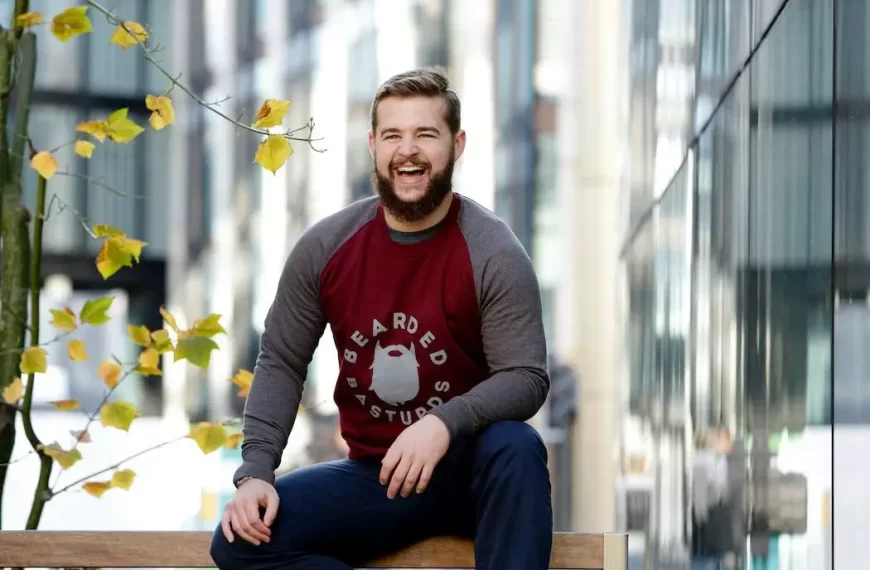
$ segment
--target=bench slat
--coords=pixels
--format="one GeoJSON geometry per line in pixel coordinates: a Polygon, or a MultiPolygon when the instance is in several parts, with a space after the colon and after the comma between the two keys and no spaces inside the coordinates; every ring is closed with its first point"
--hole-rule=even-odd
{"type": "MultiPolygon", "coordinates": [[[[19,567],[44,567],[51,568],[74,567],[158,568],[163,567],[201,568],[215,567],[208,553],[213,533],[198,531],[83,531],[0,531],[0,568],[19,567]]],[[[555,533],[550,566],[554,569],[580,568],[585,569],[625,570],[626,535],[555,533]],[[609,565],[604,556],[611,558],[609,565]]],[[[373,562],[367,567],[380,568],[474,568],[473,545],[469,540],[447,537],[440,537],[427,540],[388,557],[373,562]]]]}

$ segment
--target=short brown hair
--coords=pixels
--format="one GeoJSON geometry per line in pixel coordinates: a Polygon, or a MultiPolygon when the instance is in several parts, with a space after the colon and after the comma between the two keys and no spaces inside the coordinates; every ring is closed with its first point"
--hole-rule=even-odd
{"type": "Polygon", "coordinates": [[[390,97],[441,96],[447,104],[446,122],[454,136],[461,128],[461,104],[458,96],[451,86],[445,70],[439,67],[427,67],[412,70],[395,75],[384,82],[377,90],[371,109],[371,121],[372,131],[376,131],[377,125],[377,108],[381,100],[390,97]]]}

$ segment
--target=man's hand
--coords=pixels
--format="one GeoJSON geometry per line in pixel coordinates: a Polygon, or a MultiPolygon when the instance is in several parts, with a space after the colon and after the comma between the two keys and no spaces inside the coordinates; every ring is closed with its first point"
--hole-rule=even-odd
{"type": "Polygon", "coordinates": [[[279,503],[279,498],[274,486],[262,480],[253,478],[242,482],[239,486],[233,498],[227,505],[221,523],[222,530],[229,543],[234,541],[233,530],[243,539],[258,546],[261,542],[269,542],[271,532],[270,527],[276,516],[279,503]],[[261,521],[259,511],[260,507],[264,507],[267,511],[261,521]]]}
{"type": "Polygon", "coordinates": [[[449,447],[449,433],[444,423],[436,416],[430,414],[425,416],[417,422],[403,431],[391,446],[383,460],[380,481],[383,486],[389,484],[387,494],[390,499],[395,498],[400,489],[402,497],[408,497],[416,486],[417,493],[422,493],[428,485],[434,469],[449,447]]]}

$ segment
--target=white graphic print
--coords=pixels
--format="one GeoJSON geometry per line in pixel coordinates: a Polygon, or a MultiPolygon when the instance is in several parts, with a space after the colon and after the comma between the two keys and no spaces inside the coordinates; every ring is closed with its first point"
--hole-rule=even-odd
{"type": "Polygon", "coordinates": [[[416,397],[419,391],[419,368],[413,341],[409,349],[404,346],[396,344],[382,348],[379,342],[375,346],[374,361],[370,368],[372,372],[372,383],[370,389],[374,391],[380,399],[389,404],[397,406],[409,401],[416,397]],[[394,356],[392,352],[400,353],[394,356]]]}
{"type": "Polygon", "coordinates": [[[390,423],[399,422],[407,426],[421,418],[431,409],[443,403],[451,390],[450,382],[440,377],[423,378],[421,387],[420,365],[440,367],[448,360],[448,355],[432,330],[422,329],[416,317],[400,312],[394,312],[386,325],[376,318],[371,320],[371,333],[356,330],[350,336],[350,342],[343,352],[343,359],[346,363],[344,380],[356,398],[372,417],[390,423]],[[378,337],[385,333],[400,330],[412,338],[407,342],[396,342],[382,347],[378,337]],[[405,407],[408,403],[417,398],[421,392],[434,394],[414,407],[405,407]],[[369,388],[365,389],[356,378],[370,372],[372,380],[369,388]],[[374,348],[369,344],[375,340],[374,348]]]}

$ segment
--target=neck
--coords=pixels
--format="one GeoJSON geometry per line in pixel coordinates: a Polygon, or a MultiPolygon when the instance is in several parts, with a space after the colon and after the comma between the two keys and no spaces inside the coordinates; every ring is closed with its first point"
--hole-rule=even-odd
{"type": "Polygon", "coordinates": [[[392,229],[404,232],[414,232],[424,230],[436,225],[444,219],[449,211],[453,200],[453,192],[451,191],[445,197],[441,203],[431,214],[420,220],[409,222],[400,220],[393,216],[388,209],[384,208],[385,217],[387,225],[392,229]]]}

